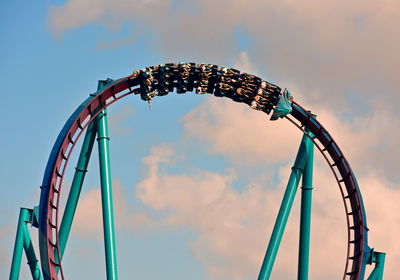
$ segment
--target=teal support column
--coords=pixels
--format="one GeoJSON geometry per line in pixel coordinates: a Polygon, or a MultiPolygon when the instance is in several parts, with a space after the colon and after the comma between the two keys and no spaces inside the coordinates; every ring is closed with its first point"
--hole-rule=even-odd
{"type": "Polygon", "coordinates": [[[296,157],[294,165],[292,168],[292,170],[282,202],[271,236],[258,278],[258,280],[265,280],[269,279],[272,269],[280,244],[287,221],[293,202],[299,182],[301,176],[307,159],[308,151],[311,146],[307,143],[311,141],[305,134],[302,139],[298,153],[296,157]]]}
{"type": "Polygon", "coordinates": [[[113,211],[112,190],[111,168],[110,164],[109,141],[108,131],[107,112],[108,111],[104,110],[97,116],[98,138],[100,168],[101,190],[102,204],[103,220],[104,238],[105,250],[106,264],[107,280],[118,280],[117,271],[116,249],[115,240],[114,217],[113,211]]]}
{"type": "Polygon", "coordinates": [[[376,279],[378,280],[382,280],[383,278],[384,268],[386,253],[376,252],[376,269],[378,270],[376,279]]]}
{"type": "MultiPolygon", "coordinates": [[[[313,170],[314,148],[314,144],[311,140],[307,142],[308,148],[308,154],[304,169],[304,172],[302,178],[301,206],[300,225],[299,249],[298,264],[298,280],[308,280],[309,264],[310,238],[311,217],[313,180],[313,170]]],[[[314,135],[310,133],[310,137],[314,135]]]]}
{"type": "Polygon", "coordinates": [[[10,275],[9,279],[11,280],[15,280],[19,279],[19,275],[20,271],[22,255],[24,244],[24,227],[26,227],[26,222],[30,220],[30,216],[29,209],[23,208],[22,209],[21,207],[19,216],[17,229],[15,242],[11,267],[10,275]]]}
{"type": "Polygon", "coordinates": [[[24,243],[23,245],[30,269],[32,277],[35,280],[40,280],[42,279],[41,275],[41,271],[38,260],[35,253],[27,225],[26,223],[23,228],[24,236],[24,243]]]}
{"type": "Polygon", "coordinates": [[[383,279],[384,267],[386,254],[381,252],[374,252],[373,255],[373,262],[375,263],[375,267],[368,278],[368,280],[381,280],[383,279]]]}
{"type": "Polygon", "coordinates": [[[113,211],[112,190],[111,167],[110,163],[109,142],[107,118],[107,111],[103,110],[97,117],[98,133],[99,159],[100,163],[101,192],[102,200],[103,222],[106,263],[107,279],[110,280],[114,280],[118,279],[117,274],[116,248],[115,241],[114,216],[113,211]]]}
{"type": "Polygon", "coordinates": [[[25,250],[26,255],[33,279],[36,280],[40,280],[42,279],[39,265],[36,257],[27,226],[27,223],[32,223],[32,219],[33,211],[29,209],[25,208],[21,208],[18,223],[13,255],[9,280],[15,280],[19,279],[19,275],[20,271],[22,255],[23,250],[25,250]]]}
{"type": "Polygon", "coordinates": [[[62,259],[65,249],[66,245],[71,228],[76,209],[78,202],[80,194],[87,170],[87,168],[96,136],[97,131],[96,122],[94,119],[88,126],[84,140],[81,149],[76,169],[71,186],[61,223],[59,233],[59,239],[60,255],[62,259]]]}

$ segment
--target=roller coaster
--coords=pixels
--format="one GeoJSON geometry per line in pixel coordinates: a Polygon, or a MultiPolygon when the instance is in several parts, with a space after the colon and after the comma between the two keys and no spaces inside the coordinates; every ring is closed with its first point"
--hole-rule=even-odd
{"type": "Polygon", "coordinates": [[[302,178],[298,270],[298,279],[304,280],[309,278],[309,262],[313,164],[314,146],[320,151],[334,175],[342,197],[347,225],[347,254],[344,267],[343,279],[357,280],[361,279],[378,280],[383,279],[385,253],[375,251],[368,245],[368,231],[366,213],[358,183],[349,163],[330,133],[321,125],[316,116],[296,102],[288,91],[258,77],[235,69],[209,64],[181,63],[168,63],[134,71],[130,76],[115,80],[99,80],[97,91],[89,96],[73,113],[66,122],[58,136],[49,156],[42,183],[39,206],[32,208],[21,208],[20,212],[9,279],[14,280],[19,279],[22,255],[25,251],[32,277],[36,280],[52,280],[65,279],[62,260],[94,143],[97,139],[99,152],[103,223],[107,280],[118,280],[114,223],[107,112],[107,107],[126,96],[133,94],[150,103],[157,96],[163,96],[176,90],[177,95],[193,91],[197,94],[212,94],[218,97],[227,97],[236,102],[245,103],[254,109],[268,114],[272,113],[271,120],[286,119],[299,129],[303,135],[268,245],[264,259],[260,261],[261,267],[258,280],[269,279],[300,180],[302,178]],[[66,170],[74,148],[80,137],[85,131],[85,135],[67,201],[64,210],[60,209],[60,198],[66,170]],[[38,231],[39,240],[40,262],[37,258],[28,228],[28,224],[38,231]],[[368,278],[365,274],[367,265],[374,266],[368,278]],[[63,211],[61,223],[59,217],[63,211]]]}

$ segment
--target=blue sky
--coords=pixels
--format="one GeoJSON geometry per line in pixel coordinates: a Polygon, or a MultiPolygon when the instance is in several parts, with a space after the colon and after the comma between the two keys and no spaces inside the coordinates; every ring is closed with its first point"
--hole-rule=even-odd
{"type": "MultiPolygon", "coordinates": [[[[0,175],[2,194],[0,198],[0,279],[8,275],[19,207],[32,207],[38,204],[39,187],[50,150],[63,124],[76,107],[97,88],[98,79],[126,77],[135,69],[171,61],[207,62],[234,67],[260,76],[290,90],[298,102],[310,108],[338,141],[358,176],[369,218],[371,246],[388,253],[386,271],[387,279],[399,279],[394,264],[400,260],[400,244],[396,238],[400,231],[399,221],[400,177],[397,171],[400,156],[398,148],[400,118],[397,108],[400,94],[397,80],[400,62],[398,38],[400,7],[395,1],[363,2],[327,1],[325,5],[309,0],[301,5],[293,1],[251,1],[245,5],[243,1],[145,1],[70,0],[64,1],[22,2],[18,1],[4,2],[0,11],[0,70],[2,84],[0,120],[2,125],[0,175]]],[[[137,96],[129,96],[109,108],[112,158],[117,220],[117,241],[120,279],[230,279],[255,279],[283,190],[301,135],[284,121],[272,123],[263,115],[231,101],[187,93],[183,96],[174,94],[154,100],[152,112],[137,96]]],[[[342,206],[333,178],[322,161],[318,158],[316,175],[315,210],[313,229],[312,261],[324,260],[310,268],[314,279],[336,279],[342,274],[345,247],[344,212],[335,210],[342,206]],[[327,258],[323,252],[337,249],[338,252],[327,258]],[[329,230],[331,223],[338,223],[338,229],[329,230]]],[[[97,154],[95,149],[73,230],[64,261],[67,279],[105,279],[103,250],[97,205],[99,194],[97,154]]],[[[278,279],[292,279],[297,269],[290,263],[297,258],[297,210],[294,210],[274,275],[278,279]]],[[[65,200],[76,159],[76,154],[70,165],[63,195],[65,200]]],[[[22,266],[20,278],[27,278],[27,267],[22,266]]]]}

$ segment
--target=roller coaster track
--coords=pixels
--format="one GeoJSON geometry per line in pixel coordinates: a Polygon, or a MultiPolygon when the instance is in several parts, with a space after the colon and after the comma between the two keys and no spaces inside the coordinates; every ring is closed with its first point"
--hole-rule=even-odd
{"type": "MultiPolygon", "coordinates": [[[[47,280],[65,279],[60,255],[58,235],[59,223],[60,198],[64,176],[70,158],[77,141],[88,126],[102,110],[127,95],[136,94],[146,101],[151,102],[154,97],[165,95],[174,90],[179,94],[194,91],[199,94],[213,94],[220,97],[227,97],[237,102],[246,103],[254,109],[262,111],[268,114],[275,109],[285,90],[258,77],[230,68],[219,68],[215,65],[187,63],[183,64],[171,64],[159,66],[154,66],[141,70],[134,71],[133,74],[115,81],[109,80],[104,88],[89,96],[75,111],[70,117],[62,129],[52,149],[46,168],[41,188],[39,211],[39,245],[43,277],[47,280]]],[[[366,264],[370,256],[367,237],[366,215],[360,190],[355,176],[349,164],[341,150],[327,130],[314,118],[312,114],[294,101],[290,100],[291,113],[285,117],[310,137],[324,157],[328,163],[338,183],[346,214],[348,238],[347,254],[343,278],[352,280],[364,278],[366,264]]]]}

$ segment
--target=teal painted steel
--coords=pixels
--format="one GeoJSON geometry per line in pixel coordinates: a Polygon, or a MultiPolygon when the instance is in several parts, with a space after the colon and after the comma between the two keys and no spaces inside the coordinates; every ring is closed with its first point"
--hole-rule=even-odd
{"type": "MultiPolygon", "coordinates": [[[[62,265],[54,262],[52,258],[53,250],[49,243],[55,241],[51,234],[53,225],[49,223],[48,217],[53,213],[57,214],[58,208],[54,209],[51,204],[52,200],[55,196],[55,192],[51,185],[52,181],[57,177],[57,169],[62,161],[62,149],[67,147],[71,143],[65,140],[77,131],[81,120],[85,120],[88,116],[93,117],[93,107],[98,106],[107,106],[104,102],[112,97],[116,100],[131,93],[131,91],[127,92],[120,96],[114,96],[117,94],[138,85],[145,90],[140,92],[143,99],[148,101],[149,96],[146,91],[149,87],[143,82],[143,78],[147,73],[140,71],[136,71],[131,75],[117,81],[107,90],[98,95],[99,91],[83,102],[67,121],[59,135],[50,155],[43,180],[40,202],[39,221],[39,240],[44,277],[47,279],[57,279],[57,275],[54,267],[62,265]]],[[[292,115],[304,126],[310,129],[315,133],[332,158],[336,160],[339,158],[339,166],[348,171],[346,178],[351,178],[344,181],[347,189],[352,191],[349,200],[355,202],[355,210],[351,202],[351,210],[358,211],[356,207],[361,207],[361,215],[352,215],[355,222],[360,216],[360,229],[354,230],[358,237],[355,248],[359,248],[361,243],[361,251],[355,251],[357,255],[348,255],[348,259],[352,260],[353,266],[351,271],[353,278],[362,279],[364,274],[365,265],[360,263],[360,259],[366,259],[365,252],[367,246],[367,231],[364,207],[359,189],[353,173],[347,161],[344,157],[339,148],[328,132],[323,128],[319,122],[310,118],[307,112],[300,106],[296,102],[292,102],[292,115]]],[[[272,85],[275,93],[281,94],[281,89],[272,85]]],[[[347,174],[339,169],[340,174],[344,177],[347,174]]],[[[266,107],[264,112],[270,113],[266,107]]],[[[296,172],[292,172],[294,177],[296,177],[296,172]]],[[[289,181],[293,184],[294,179],[289,181]]],[[[139,93],[135,90],[135,94],[139,93]]]]}
{"type": "Polygon", "coordinates": [[[96,136],[97,130],[96,125],[96,121],[89,124],[86,133],[81,149],[76,169],[67,201],[64,212],[58,236],[59,236],[60,256],[63,257],[64,252],[72,224],[78,202],[80,194],[87,170],[87,167],[90,159],[93,146],[96,136]]]}
{"type": "Polygon", "coordinates": [[[303,172],[310,146],[308,144],[309,138],[304,134],[296,157],[294,165],[292,168],[292,170],[282,202],[271,236],[258,278],[258,280],[265,280],[269,279],[273,266],[280,244],[283,234],[293,202],[298,186],[300,178],[303,172]]]}
{"type": "Polygon", "coordinates": [[[20,211],[18,223],[15,243],[9,280],[15,280],[19,279],[19,275],[20,271],[22,255],[23,250],[25,250],[26,255],[31,272],[34,280],[40,280],[42,279],[39,265],[32,244],[29,232],[27,227],[27,223],[32,223],[33,210],[25,208],[21,208],[20,211]]]}
{"type": "Polygon", "coordinates": [[[376,257],[377,261],[376,261],[379,271],[377,278],[378,280],[382,280],[383,278],[383,272],[385,268],[385,261],[386,255],[387,254],[383,253],[376,252],[377,256],[376,257]]]}
{"type": "MultiPolygon", "coordinates": [[[[313,175],[314,146],[314,144],[309,138],[307,142],[308,148],[308,153],[307,160],[305,164],[304,171],[302,178],[301,206],[300,223],[299,249],[298,264],[298,280],[308,280],[309,264],[310,238],[311,216],[312,203],[313,175]]],[[[313,134],[309,132],[309,133],[312,138],[313,134]]]]}
{"type": "Polygon", "coordinates": [[[102,204],[103,218],[104,238],[105,250],[106,264],[107,280],[118,280],[117,271],[117,266],[114,223],[113,205],[112,196],[112,186],[111,171],[109,147],[108,125],[107,120],[107,111],[103,110],[97,117],[98,136],[99,156],[100,168],[101,190],[102,204]]]}
{"type": "Polygon", "coordinates": [[[384,253],[376,252],[376,267],[378,270],[377,276],[377,280],[381,280],[383,279],[384,267],[386,254],[384,253]]]}
{"type": "Polygon", "coordinates": [[[372,258],[374,263],[375,263],[375,267],[368,278],[368,280],[381,280],[383,279],[384,267],[386,254],[381,252],[373,252],[372,258]]]}
{"type": "Polygon", "coordinates": [[[281,95],[281,96],[276,106],[270,119],[271,120],[277,120],[280,118],[282,118],[292,112],[292,97],[289,91],[288,92],[286,88],[281,95]]]}
{"type": "Polygon", "coordinates": [[[15,280],[19,279],[19,275],[21,263],[24,241],[24,232],[23,228],[26,227],[26,221],[29,221],[30,216],[29,209],[23,208],[21,208],[20,211],[18,222],[16,237],[14,247],[12,262],[9,280],[15,280]]]}
{"type": "Polygon", "coordinates": [[[42,279],[40,266],[33,247],[28,228],[26,222],[23,228],[24,240],[23,244],[26,256],[28,261],[28,265],[29,265],[32,277],[35,280],[40,280],[42,279]]]}

